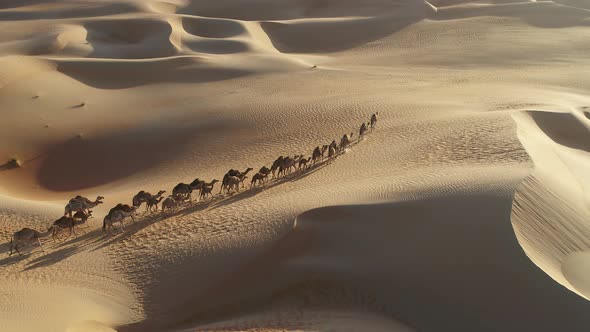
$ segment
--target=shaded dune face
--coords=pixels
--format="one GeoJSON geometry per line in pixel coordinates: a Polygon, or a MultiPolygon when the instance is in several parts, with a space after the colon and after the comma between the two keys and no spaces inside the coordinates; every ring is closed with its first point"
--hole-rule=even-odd
{"type": "Polygon", "coordinates": [[[246,32],[246,30],[243,25],[238,22],[230,20],[210,18],[183,17],[182,22],[183,27],[187,33],[197,36],[212,38],[225,38],[238,36],[246,32]]]}
{"type": "Polygon", "coordinates": [[[213,82],[245,75],[249,72],[245,70],[226,68],[217,68],[209,66],[200,66],[198,58],[170,58],[156,61],[144,62],[99,62],[77,61],[66,61],[58,63],[57,70],[89,86],[100,89],[121,89],[165,82],[194,83],[213,82]]]}
{"type": "Polygon", "coordinates": [[[172,28],[168,22],[163,20],[149,19],[123,19],[119,20],[107,20],[91,21],[83,24],[87,31],[87,40],[91,45],[93,50],[87,57],[106,58],[139,59],[164,57],[173,55],[177,53],[175,48],[170,41],[170,36],[172,32],[172,28]]]}
{"type": "Polygon", "coordinates": [[[38,181],[40,185],[51,191],[70,191],[99,186],[116,181],[158,165],[174,158],[176,154],[182,152],[193,134],[191,129],[180,130],[176,129],[172,130],[160,128],[144,128],[130,132],[114,133],[107,136],[89,139],[75,138],[48,149],[47,156],[41,164],[38,174],[38,181]]]}
{"type": "Polygon", "coordinates": [[[30,20],[55,19],[90,17],[95,17],[136,12],[137,8],[129,3],[118,3],[112,2],[96,3],[86,3],[83,7],[76,3],[69,4],[65,3],[52,7],[44,6],[49,2],[45,0],[41,1],[9,1],[0,3],[0,10],[6,9],[11,11],[0,12],[0,20],[7,20],[21,21],[30,20]],[[34,5],[40,5],[36,9],[34,5]],[[33,6],[31,9],[26,6],[33,6]]]}
{"type": "Polygon", "coordinates": [[[387,36],[421,19],[420,16],[400,19],[384,18],[378,18],[347,20],[338,22],[306,22],[296,23],[262,22],[261,26],[271,39],[273,46],[283,53],[311,53],[334,52],[341,51],[360,46],[387,36]],[[343,34],[343,30],[349,33],[343,34]]]}
{"type": "Polygon", "coordinates": [[[353,16],[369,16],[380,15],[396,8],[400,2],[404,2],[408,0],[399,1],[379,0],[325,0],[321,1],[313,0],[280,0],[276,1],[262,0],[240,1],[238,6],[234,0],[222,0],[213,2],[204,0],[192,1],[185,7],[180,10],[180,13],[212,17],[218,17],[245,20],[284,20],[308,17],[330,17],[353,16]]]}
{"type": "Polygon", "coordinates": [[[185,45],[193,51],[201,53],[218,54],[234,54],[244,52],[250,50],[250,46],[246,43],[240,41],[230,40],[201,40],[195,41],[185,42],[185,45]]]}
{"type": "Polygon", "coordinates": [[[579,121],[572,114],[566,113],[540,112],[529,112],[529,114],[543,132],[546,135],[558,144],[575,149],[579,149],[590,153],[590,130],[579,121]]]}

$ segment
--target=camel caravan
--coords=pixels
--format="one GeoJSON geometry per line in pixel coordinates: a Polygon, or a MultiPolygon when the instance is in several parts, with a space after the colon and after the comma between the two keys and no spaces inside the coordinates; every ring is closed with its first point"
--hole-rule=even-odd
{"type": "MultiPolygon", "coordinates": [[[[248,167],[241,171],[237,169],[230,169],[223,177],[221,181],[214,179],[210,183],[198,178],[189,183],[179,183],[172,189],[172,193],[164,198],[165,190],[160,190],[156,195],[142,190],[137,193],[132,199],[131,205],[119,203],[110,210],[103,220],[103,232],[109,231],[113,236],[117,232],[124,231],[124,221],[129,218],[134,222],[141,206],[145,204],[145,213],[153,213],[159,211],[163,213],[176,210],[185,205],[227,195],[232,195],[246,189],[251,189],[263,187],[271,181],[277,181],[294,174],[302,173],[323,162],[331,163],[335,159],[354,143],[354,133],[347,133],[342,136],[338,143],[335,139],[329,144],[315,147],[312,151],[310,156],[299,155],[291,156],[280,156],[268,167],[263,165],[255,174],[253,168],[248,167]],[[219,191],[214,195],[214,188],[217,182],[221,182],[219,191]],[[246,180],[250,179],[248,188],[246,180]]],[[[91,209],[103,203],[104,197],[98,195],[94,201],[81,196],[76,196],[68,201],[64,210],[64,215],[51,224],[46,232],[42,232],[29,228],[25,228],[13,234],[10,243],[10,255],[15,251],[20,255],[19,246],[37,243],[45,253],[41,239],[51,236],[54,242],[59,241],[63,242],[72,236],[76,237],[76,227],[83,225],[93,216],[91,209]],[[64,239],[60,236],[65,230],[68,234],[64,239]]],[[[361,125],[359,129],[357,142],[376,127],[378,116],[378,112],[371,116],[370,121],[361,125]]]]}

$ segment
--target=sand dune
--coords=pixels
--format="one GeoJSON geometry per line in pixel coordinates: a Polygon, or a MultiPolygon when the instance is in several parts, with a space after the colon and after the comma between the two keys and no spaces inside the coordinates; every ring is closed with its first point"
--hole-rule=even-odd
{"type": "MultiPolygon", "coordinates": [[[[0,5],[0,234],[5,240],[24,226],[43,231],[63,213],[65,203],[75,195],[106,197],[84,229],[63,243],[44,242],[45,253],[37,245],[0,259],[0,331],[158,331],[586,331],[590,318],[590,176],[590,134],[588,61],[588,1],[575,0],[523,2],[510,1],[268,0],[215,1],[195,0],[59,0],[5,0],[0,5]],[[313,148],[353,132],[375,112],[379,112],[378,127],[336,159],[251,190],[190,205],[166,214],[141,212],[122,234],[113,237],[102,232],[103,215],[117,203],[129,203],[138,191],[170,190],[179,182],[220,179],[228,169],[267,166],[280,155],[310,154],[313,148]]],[[[11,245],[3,243],[0,252],[8,253],[11,245]]]]}
{"type": "Polygon", "coordinates": [[[530,112],[518,117],[523,144],[537,165],[535,172],[523,184],[516,196],[513,223],[520,242],[531,259],[557,281],[571,290],[588,298],[588,285],[590,273],[587,254],[590,244],[588,238],[590,227],[587,222],[589,202],[588,190],[589,178],[585,171],[590,161],[588,141],[590,123],[577,112],[570,113],[540,112],[530,112]]]}

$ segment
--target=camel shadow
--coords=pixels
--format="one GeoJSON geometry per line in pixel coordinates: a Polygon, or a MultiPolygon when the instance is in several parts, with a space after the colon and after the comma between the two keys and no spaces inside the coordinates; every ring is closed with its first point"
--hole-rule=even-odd
{"type": "Polygon", "coordinates": [[[34,249],[31,249],[27,254],[21,255],[23,256],[14,253],[10,256],[8,256],[0,260],[0,266],[2,267],[6,267],[15,264],[32,255],[34,249]]]}
{"type": "Polygon", "coordinates": [[[264,191],[280,185],[287,182],[292,182],[300,180],[318,171],[328,165],[330,161],[324,161],[313,165],[306,169],[301,171],[296,171],[286,175],[273,181],[258,187],[253,187],[241,192],[235,193],[229,196],[225,196],[215,204],[210,208],[213,210],[236,202],[245,199],[252,197],[264,191]]]}
{"type": "Polygon", "coordinates": [[[81,248],[77,246],[70,246],[41,256],[34,259],[29,262],[24,270],[25,271],[29,271],[41,267],[52,265],[72,256],[81,250],[81,248]]]}
{"type": "Polygon", "coordinates": [[[88,242],[88,240],[97,238],[96,234],[98,230],[94,230],[62,242],[54,243],[51,249],[57,248],[57,250],[46,254],[36,258],[27,263],[27,267],[23,271],[29,271],[41,267],[49,266],[64,260],[83,250],[87,246],[97,241],[88,242]]]}
{"type": "Polygon", "coordinates": [[[135,216],[136,220],[135,222],[127,223],[124,229],[124,231],[113,234],[109,232],[105,232],[99,229],[95,230],[96,233],[101,232],[104,234],[98,236],[94,242],[98,242],[106,239],[107,240],[91,250],[95,251],[103,249],[111,245],[119,242],[129,238],[138,232],[147,227],[159,221],[166,219],[167,215],[160,213],[159,214],[141,215],[135,216]]]}
{"type": "Polygon", "coordinates": [[[0,259],[0,266],[7,266],[12,265],[21,261],[38,253],[43,253],[42,249],[38,245],[37,243],[28,244],[21,247],[20,248],[21,255],[19,255],[17,251],[13,251],[12,255],[8,256],[10,252],[10,241],[1,245],[0,246],[0,253],[8,255],[4,259],[0,259]]]}

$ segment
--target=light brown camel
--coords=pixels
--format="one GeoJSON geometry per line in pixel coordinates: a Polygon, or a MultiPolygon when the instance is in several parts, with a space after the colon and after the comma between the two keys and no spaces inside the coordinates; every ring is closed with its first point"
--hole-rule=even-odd
{"type": "Polygon", "coordinates": [[[109,229],[112,235],[114,235],[113,230],[117,228],[113,224],[118,222],[121,223],[121,230],[124,231],[124,219],[131,216],[135,211],[138,208],[134,206],[130,212],[124,212],[120,210],[116,210],[104,217],[103,224],[103,232],[109,229]]]}
{"type": "Polygon", "coordinates": [[[318,146],[313,150],[312,155],[312,159],[314,164],[315,164],[321,160],[323,156],[323,153],[320,147],[318,146]]]}
{"type": "Polygon", "coordinates": [[[271,174],[271,169],[267,168],[269,167],[264,166],[262,167],[261,167],[258,173],[259,173],[265,176],[265,178],[269,175],[271,174]]]}
{"type": "Polygon", "coordinates": [[[272,174],[272,178],[275,178],[276,172],[280,167],[285,157],[283,156],[279,156],[273,163],[270,170],[271,170],[272,174]]]}
{"type": "Polygon", "coordinates": [[[171,210],[177,207],[177,205],[184,199],[182,198],[183,197],[170,195],[170,196],[165,199],[162,203],[162,212],[166,211],[164,210],[166,209],[171,210]]]}
{"type": "Polygon", "coordinates": [[[53,225],[47,231],[42,233],[33,229],[29,228],[24,228],[21,230],[13,233],[10,243],[10,251],[9,256],[11,256],[14,250],[20,255],[22,255],[18,249],[19,245],[29,245],[35,242],[37,242],[43,251],[46,252],[43,247],[40,239],[48,236],[53,233],[53,225]]]}
{"type": "MultiPolygon", "coordinates": [[[[77,196],[71,199],[70,202],[73,200],[81,201],[87,204],[89,204],[93,202],[89,199],[85,197],[78,195],[77,196]]],[[[96,200],[99,200],[101,201],[105,198],[101,196],[97,196],[96,200]]]]}
{"type": "Polygon", "coordinates": [[[265,175],[259,172],[253,175],[251,183],[250,188],[252,188],[257,185],[263,185],[265,180],[266,179],[268,175],[265,175]]]}
{"type": "Polygon", "coordinates": [[[205,199],[210,195],[212,195],[212,193],[215,183],[219,182],[219,180],[215,179],[208,183],[204,183],[201,189],[200,197],[201,199],[205,199]]]}
{"type": "Polygon", "coordinates": [[[63,229],[68,229],[71,231],[66,238],[62,240],[62,242],[68,239],[72,234],[77,237],[75,230],[75,226],[78,225],[85,224],[88,219],[92,217],[92,211],[87,214],[81,211],[79,211],[72,217],[63,216],[57,220],[52,224],[53,228],[52,237],[55,242],[58,235],[63,229]]]}
{"type": "Polygon", "coordinates": [[[297,164],[302,157],[301,155],[298,155],[293,158],[291,157],[285,157],[279,169],[279,177],[281,174],[286,175],[287,173],[291,173],[292,170],[297,164]]]}
{"type": "Polygon", "coordinates": [[[220,193],[224,190],[225,188],[227,192],[231,191],[229,189],[229,178],[233,176],[233,177],[237,177],[243,180],[245,179],[245,177],[249,172],[253,170],[253,169],[249,167],[243,172],[238,171],[240,170],[231,169],[224,175],[221,186],[220,193]]]}
{"type": "Polygon", "coordinates": [[[339,149],[341,150],[339,151],[343,151],[352,143],[353,133],[351,133],[350,136],[347,134],[344,135],[341,140],[339,149]]]}
{"type": "Polygon", "coordinates": [[[193,190],[193,191],[198,190],[199,192],[198,198],[200,197],[200,193],[205,185],[209,185],[203,180],[201,180],[198,178],[191,182],[190,185],[193,190]]]}
{"type": "Polygon", "coordinates": [[[312,157],[307,157],[309,158],[303,158],[300,160],[299,161],[298,168],[299,170],[308,168],[307,167],[309,162],[311,161],[312,157]]]}
{"type": "Polygon", "coordinates": [[[232,193],[231,192],[232,188],[237,192],[241,191],[240,190],[240,184],[242,184],[245,179],[249,177],[245,175],[240,176],[242,177],[234,176],[230,176],[228,179],[228,192],[232,193]]]}
{"type": "Polygon", "coordinates": [[[182,201],[184,201],[188,200],[192,203],[192,193],[194,189],[190,184],[182,183],[177,184],[173,189],[172,195],[175,197],[182,197],[182,201]]]}
{"type": "Polygon", "coordinates": [[[328,154],[328,158],[331,159],[335,157],[336,155],[336,150],[332,145],[329,147],[328,154]]]}
{"type": "Polygon", "coordinates": [[[82,200],[71,199],[67,205],[65,207],[64,212],[64,216],[67,215],[72,216],[72,212],[76,212],[80,211],[85,212],[89,212],[91,208],[93,208],[97,206],[98,205],[104,203],[98,198],[102,198],[99,195],[96,200],[93,202],[88,203],[82,200]]]}
{"type": "MultiPolygon", "coordinates": [[[[153,198],[157,199],[163,195],[166,191],[164,190],[160,190],[156,195],[152,195],[151,193],[143,191],[138,192],[133,198],[132,201],[133,206],[141,207],[140,206],[145,202],[151,201],[149,200],[153,198]]],[[[148,210],[147,203],[146,205],[146,211],[148,210]]]]}
{"type": "Polygon", "coordinates": [[[157,197],[152,197],[147,201],[146,205],[146,209],[151,212],[159,210],[158,209],[158,204],[165,198],[161,197],[155,198],[157,197]]]}
{"type": "Polygon", "coordinates": [[[373,129],[375,128],[377,121],[378,120],[377,117],[379,113],[377,113],[379,112],[375,113],[371,116],[370,123],[370,128],[373,129]]]}
{"type": "Polygon", "coordinates": [[[366,134],[367,130],[368,130],[367,128],[367,124],[363,122],[363,123],[360,128],[359,131],[359,139],[366,134]]]}
{"type": "Polygon", "coordinates": [[[128,213],[132,213],[131,214],[130,216],[133,221],[134,222],[135,222],[134,215],[135,211],[140,207],[131,206],[127,204],[118,203],[116,206],[110,209],[108,214],[106,215],[109,215],[115,212],[116,211],[120,211],[128,213]]]}

